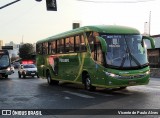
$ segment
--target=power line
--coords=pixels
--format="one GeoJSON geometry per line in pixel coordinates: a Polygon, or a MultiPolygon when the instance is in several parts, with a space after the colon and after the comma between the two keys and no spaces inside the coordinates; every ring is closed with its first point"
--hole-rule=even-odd
{"type": "MultiPolygon", "coordinates": [[[[0,27],[3,27],[3,29],[7,27],[9,25],[15,22],[24,16],[28,14],[30,14],[28,13],[32,11],[30,10],[32,10],[36,7],[38,6],[33,5],[31,6],[26,9],[22,11],[23,10],[20,10],[20,14],[19,14],[11,19],[6,20],[6,23],[1,24],[3,25],[0,24],[0,27]]],[[[1,29],[0,28],[0,30],[1,30],[1,29]]]]}
{"type": "Polygon", "coordinates": [[[0,9],[2,9],[15,3],[20,1],[21,0],[16,0],[14,1],[9,3],[0,7],[0,9]]]}
{"type": "Polygon", "coordinates": [[[111,0],[101,1],[97,0],[99,1],[93,0],[78,0],[76,1],[86,2],[99,3],[136,3],[145,2],[156,1],[154,0],[111,0]]]}

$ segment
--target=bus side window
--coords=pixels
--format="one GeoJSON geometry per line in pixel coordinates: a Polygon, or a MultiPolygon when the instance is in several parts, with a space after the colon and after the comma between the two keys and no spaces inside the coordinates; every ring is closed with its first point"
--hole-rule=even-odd
{"type": "Polygon", "coordinates": [[[92,32],[90,32],[90,35],[88,32],[88,42],[90,47],[91,53],[94,51],[94,42],[95,38],[92,34],[92,32]]]}
{"type": "Polygon", "coordinates": [[[73,37],[66,38],[65,43],[65,44],[66,48],[65,46],[66,53],[69,52],[74,52],[74,37],[72,36],[73,37]]]}
{"type": "Polygon", "coordinates": [[[70,49],[69,52],[74,52],[74,37],[70,37],[69,40],[70,45],[70,49]]]}
{"type": "Polygon", "coordinates": [[[65,50],[67,54],[69,51],[69,38],[66,38],[65,41],[65,50]]]}
{"type": "Polygon", "coordinates": [[[75,51],[78,52],[80,51],[80,36],[79,35],[75,37],[75,51]]]}
{"type": "Polygon", "coordinates": [[[51,54],[51,42],[48,42],[48,54],[51,54]]]}
{"type": "Polygon", "coordinates": [[[80,46],[80,50],[82,51],[86,51],[86,49],[85,40],[83,35],[81,35],[80,46]]]}
{"type": "Polygon", "coordinates": [[[103,65],[104,61],[103,56],[102,48],[99,40],[96,39],[94,45],[94,58],[96,61],[98,63],[102,65],[103,65]]]}
{"type": "Polygon", "coordinates": [[[52,41],[51,44],[51,54],[56,54],[56,41],[52,41]]]}
{"type": "Polygon", "coordinates": [[[44,42],[46,43],[43,43],[43,54],[48,54],[48,42],[44,42]]]}
{"type": "Polygon", "coordinates": [[[36,44],[36,50],[37,54],[42,54],[42,43],[38,43],[40,44],[36,44]]]}
{"type": "Polygon", "coordinates": [[[92,31],[89,35],[88,40],[90,46],[91,54],[92,58],[98,63],[102,65],[103,65],[104,61],[103,58],[103,54],[100,42],[99,40],[94,37],[98,36],[98,33],[97,32],[93,32],[92,34],[92,31]]]}
{"type": "Polygon", "coordinates": [[[64,53],[64,39],[59,39],[61,40],[57,40],[57,53],[64,53]]]}

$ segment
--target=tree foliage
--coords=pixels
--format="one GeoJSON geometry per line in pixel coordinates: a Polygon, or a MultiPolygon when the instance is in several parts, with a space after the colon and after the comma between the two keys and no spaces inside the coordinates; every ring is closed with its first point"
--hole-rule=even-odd
{"type": "Polygon", "coordinates": [[[19,57],[23,59],[32,59],[32,54],[34,53],[34,49],[33,45],[29,43],[26,43],[22,45],[19,49],[19,57]]]}

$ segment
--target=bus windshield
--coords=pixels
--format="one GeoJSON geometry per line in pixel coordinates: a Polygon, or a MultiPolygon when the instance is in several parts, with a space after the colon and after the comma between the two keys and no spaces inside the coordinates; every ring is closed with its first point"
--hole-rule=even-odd
{"type": "Polygon", "coordinates": [[[10,62],[9,61],[9,56],[7,55],[0,55],[0,68],[6,67],[9,66],[10,62]]]}
{"type": "Polygon", "coordinates": [[[101,37],[105,39],[107,44],[107,52],[105,58],[106,56],[106,62],[108,66],[112,66],[112,67],[125,69],[126,68],[140,68],[140,67],[148,65],[147,54],[147,52],[143,41],[142,40],[142,36],[140,35],[110,35],[102,34],[101,37]]]}

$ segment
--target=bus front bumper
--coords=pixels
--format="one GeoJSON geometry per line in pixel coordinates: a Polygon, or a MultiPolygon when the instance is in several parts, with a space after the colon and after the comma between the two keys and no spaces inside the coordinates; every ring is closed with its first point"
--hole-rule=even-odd
{"type": "Polygon", "coordinates": [[[145,85],[149,83],[150,74],[148,70],[146,73],[133,75],[127,76],[117,76],[114,74],[108,75],[108,72],[107,75],[109,79],[108,80],[108,85],[111,86],[130,86],[141,85],[145,85]]]}
{"type": "Polygon", "coordinates": [[[3,75],[10,75],[14,72],[9,68],[5,69],[0,70],[0,74],[3,75]]]}

